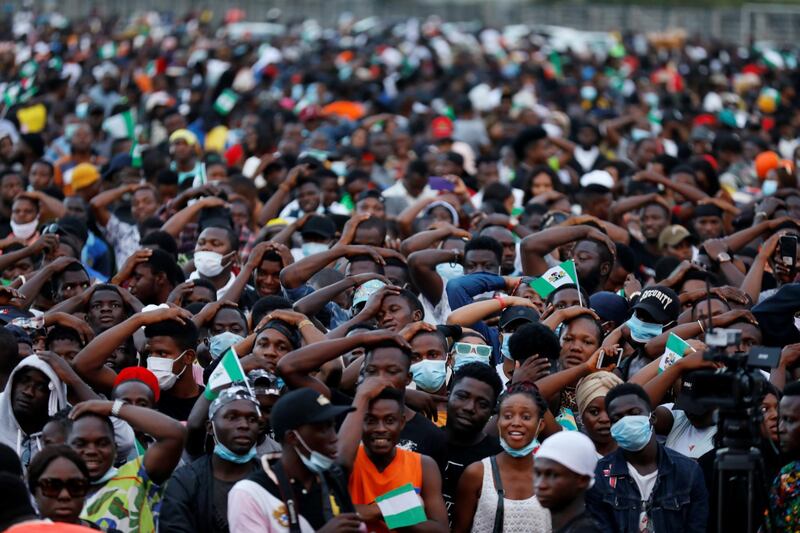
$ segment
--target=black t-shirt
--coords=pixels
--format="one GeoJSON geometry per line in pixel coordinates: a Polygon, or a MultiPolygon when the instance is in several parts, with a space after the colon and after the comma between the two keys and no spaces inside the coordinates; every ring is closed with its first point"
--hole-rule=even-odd
{"type": "Polygon", "coordinates": [[[490,456],[498,454],[502,451],[498,438],[494,436],[487,435],[481,440],[472,446],[462,446],[451,443],[446,443],[445,450],[445,464],[440,466],[442,477],[442,493],[447,509],[449,519],[452,524],[458,483],[465,469],[471,464],[490,456]]]}
{"type": "Polygon", "coordinates": [[[200,386],[198,395],[190,398],[178,398],[171,395],[166,391],[162,393],[156,407],[158,411],[177,420],[182,422],[187,420],[198,397],[203,394],[204,387],[200,386]]]}
{"type": "Polygon", "coordinates": [[[593,519],[588,511],[584,510],[584,512],[570,520],[565,526],[554,532],[555,533],[603,533],[603,531],[597,523],[593,519]]]}
{"type": "Polygon", "coordinates": [[[629,246],[634,254],[637,270],[634,274],[640,279],[646,279],[655,275],[655,265],[662,256],[652,254],[647,250],[646,246],[636,239],[635,237],[631,236],[629,246]]]}
{"type": "Polygon", "coordinates": [[[415,413],[411,420],[407,422],[404,428],[401,432],[397,446],[403,449],[416,452],[430,457],[435,460],[438,464],[442,464],[445,456],[445,440],[444,433],[429,420],[419,413],[415,413]]]}

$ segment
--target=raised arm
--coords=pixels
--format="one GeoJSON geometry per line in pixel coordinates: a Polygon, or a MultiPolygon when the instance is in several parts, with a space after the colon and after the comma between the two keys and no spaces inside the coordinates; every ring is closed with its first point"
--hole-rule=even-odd
{"type": "Polygon", "coordinates": [[[408,258],[409,273],[413,282],[423,296],[435,306],[440,302],[444,287],[444,281],[436,271],[436,265],[443,263],[460,263],[463,259],[463,252],[457,249],[451,250],[428,249],[411,253],[408,258]]]}
{"type": "MultiPolygon", "coordinates": [[[[149,435],[155,439],[154,443],[150,445],[144,455],[143,464],[149,478],[156,484],[161,484],[170,478],[181,457],[186,432],[181,423],[155,410],[124,403],[117,413],[117,417],[125,421],[135,430],[149,435]]],[[[93,413],[103,416],[111,416],[111,412],[114,402],[103,400],[91,400],[76,405],[70,413],[70,418],[75,419],[86,413],[93,413]]]]}
{"type": "Polygon", "coordinates": [[[647,194],[631,196],[618,200],[612,204],[609,210],[609,219],[615,222],[619,221],[624,214],[642,207],[647,204],[654,202],[662,204],[669,210],[668,204],[656,192],[647,194]]]}
{"type": "Polygon", "coordinates": [[[562,168],[573,158],[576,145],[572,142],[565,138],[549,136],[551,143],[560,149],[560,154],[557,156],[560,168],[562,168]]]}
{"type": "Polygon", "coordinates": [[[293,263],[294,261],[290,251],[287,247],[279,243],[273,242],[262,242],[255,246],[249,255],[248,259],[236,277],[233,284],[226,293],[225,299],[234,302],[238,302],[244,289],[253,278],[254,273],[262,263],[265,254],[272,251],[278,254],[281,259],[282,270],[293,263]]]}
{"type": "Polygon", "coordinates": [[[646,170],[638,173],[633,177],[634,181],[644,181],[660,185],[667,189],[672,190],[676,192],[685,198],[690,202],[696,203],[708,198],[708,194],[698,188],[691,185],[676,182],[652,170],[646,170]]]}
{"type": "Polygon", "coordinates": [[[424,198],[417,200],[404,209],[397,217],[398,230],[403,238],[413,234],[413,222],[422,211],[432,203],[438,200],[434,197],[432,198],[424,198]]]}
{"type": "Polygon", "coordinates": [[[431,225],[432,229],[419,232],[407,238],[401,243],[400,252],[407,256],[417,251],[433,249],[439,243],[450,236],[457,237],[470,238],[470,233],[456,227],[451,224],[438,222],[431,225]]]}
{"type": "Polygon", "coordinates": [[[4,252],[0,257],[0,273],[22,259],[40,254],[46,250],[55,250],[59,242],[59,237],[54,234],[45,234],[31,245],[12,252],[4,252]]]}
{"type": "Polygon", "coordinates": [[[377,279],[388,285],[390,282],[382,275],[375,273],[365,273],[348,277],[331,285],[324,287],[314,291],[297,301],[293,307],[294,310],[307,316],[313,316],[322,311],[326,304],[330,302],[341,293],[373,279],[377,279]]]}
{"type": "Polygon", "coordinates": [[[62,256],[47,264],[35,274],[20,287],[19,291],[25,298],[20,305],[21,308],[28,309],[35,302],[36,298],[40,293],[45,283],[57,274],[61,272],[68,266],[79,261],[73,257],[62,256]]]}
{"type": "Polygon", "coordinates": [[[18,197],[26,197],[31,198],[38,202],[40,207],[41,219],[46,220],[57,219],[63,217],[66,213],[66,209],[61,201],[51,196],[40,191],[27,191],[20,194],[18,197]]]}
{"type": "Polygon", "coordinates": [[[278,187],[266,203],[262,207],[257,216],[257,222],[259,226],[263,226],[270,220],[276,218],[285,204],[291,192],[295,187],[300,176],[308,171],[307,165],[293,167],[287,174],[286,178],[278,187]]]}
{"type": "Polygon", "coordinates": [[[108,208],[109,206],[120,199],[127,193],[132,193],[140,186],[137,184],[127,184],[102,192],[90,200],[90,206],[95,219],[100,226],[105,227],[110,219],[111,214],[108,208]]]}
{"type": "Polygon", "coordinates": [[[380,264],[386,263],[374,247],[355,245],[337,245],[326,251],[313,254],[285,267],[280,274],[281,284],[288,289],[294,289],[299,287],[308,281],[311,277],[331,263],[343,257],[351,257],[357,255],[370,255],[380,264]]]}
{"type": "Polygon", "coordinates": [[[596,224],[601,227],[612,241],[621,243],[627,245],[630,241],[630,233],[625,229],[617,225],[607,221],[602,220],[590,215],[579,215],[581,216],[572,217],[560,225],[565,226],[571,226],[585,224],[590,222],[596,224]]]}
{"type": "Polygon", "coordinates": [[[349,474],[352,470],[360,443],[363,431],[363,422],[370,403],[384,388],[390,387],[390,383],[384,378],[373,376],[369,376],[358,386],[352,406],[356,409],[347,415],[340,428],[338,434],[339,438],[337,446],[337,461],[349,474]]]}
{"type": "Polygon", "coordinates": [[[762,282],[765,269],[768,262],[776,250],[780,237],[786,233],[778,232],[770,237],[761,248],[751,265],[744,279],[741,284],[740,289],[750,297],[753,302],[757,302],[762,289],[762,282]]]}
{"type": "Polygon", "coordinates": [[[72,362],[72,366],[83,379],[92,385],[104,391],[110,391],[117,374],[105,364],[115,349],[122,344],[141,327],[170,319],[191,320],[191,312],[177,307],[171,307],[167,309],[159,309],[145,313],[139,313],[111,328],[96,337],[76,355],[72,362]]]}
{"type": "Polygon", "coordinates": [[[166,232],[176,238],[178,237],[185,226],[198,216],[204,208],[223,207],[227,205],[225,201],[221,198],[213,196],[208,196],[200,199],[176,213],[171,217],[162,225],[161,230],[166,232]]]}
{"type": "Polygon", "coordinates": [[[475,302],[461,307],[452,312],[447,319],[447,325],[456,325],[470,327],[477,322],[481,321],[493,314],[498,313],[508,307],[529,307],[535,309],[531,301],[526,298],[520,297],[508,296],[501,299],[497,298],[475,302]]]}
{"type": "Polygon", "coordinates": [[[550,228],[528,236],[521,241],[520,250],[524,275],[538,276],[547,271],[548,267],[544,257],[560,246],[588,236],[593,228],[584,225],[576,226],[561,226],[550,228]]]}

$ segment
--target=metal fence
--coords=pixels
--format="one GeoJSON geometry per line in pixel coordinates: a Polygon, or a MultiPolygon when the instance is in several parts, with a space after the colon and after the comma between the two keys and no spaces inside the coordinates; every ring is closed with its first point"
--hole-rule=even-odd
{"type": "MultiPolygon", "coordinates": [[[[658,31],[681,28],[692,34],[744,44],[751,40],[790,44],[800,42],[800,5],[745,4],[741,7],[703,7],[666,5],[661,6],[607,5],[590,2],[534,2],[522,0],[248,0],[216,0],[212,3],[193,0],[120,0],[95,2],[87,0],[58,0],[55,4],[60,12],[70,17],[85,16],[92,8],[126,15],[144,10],[168,10],[178,14],[210,6],[219,17],[227,8],[236,7],[243,9],[251,21],[263,20],[270,9],[277,8],[281,10],[283,20],[314,18],[324,24],[333,24],[341,13],[349,12],[358,17],[375,16],[390,19],[421,17],[436,14],[449,21],[480,21],[493,25],[516,24],[548,24],[603,31],[658,31]]],[[[35,6],[54,5],[53,0],[34,0],[35,6]]],[[[22,0],[12,0],[11,5],[20,5],[22,0]]]]}

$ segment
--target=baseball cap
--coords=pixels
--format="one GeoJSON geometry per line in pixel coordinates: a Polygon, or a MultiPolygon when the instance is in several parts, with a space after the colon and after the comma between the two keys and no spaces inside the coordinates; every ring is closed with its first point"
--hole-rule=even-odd
{"type": "Polygon", "coordinates": [[[619,325],[627,320],[629,312],[628,300],[618,294],[607,291],[601,291],[591,295],[589,299],[589,307],[595,311],[602,321],[611,321],[619,325]]]}
{"type": "Polygon", "coordinates": [[[678,395],[674,404],[674,409],[681,410],[689,414],[698,416],[707,413],[710,409],[710,407],[703,405],[695,398],[696,392],[695,393],[696,385],[694,382],[697,371],[686,372],[682,377],[682,381],[681,390],[678,395]]]}
{"type": "Polygon", "coordinates": [[[326,239],[330,239],[335,235],[336,229],[335,223],[328,217],[321,215],[314,215],[307,220],[301,229],[300,233],[302,237],[311,236],[317,236],[326,239]]]}
{"type": "Polygon", "coordinates": [[[385,286],[385,283],[377,279],[373,279],[365,282],[356,288],[353,296],[352,305],[353,308],[366,302],[372,295],[385,286]]]}
{"type": "Polygon", "coordinates": [[[431,130],[433,138],[439,140],[452,138],[453,130],[453,122],[447,117],[441,116],[431,120],[431,130]]]}
{"type": "Polygon", "coordinates": [[[196,145],[198,141],[196,135],[192,132],[186,129],[178,129],[171,134],[169,138],[169,143],[171,144],[179,140],[183,140],[188,144],[192,146],[196,145]]]}
{"type": "Polygon", "coordinates": [[[512,306],[505,309],[500,316],[499,323],[500,328],[504,330],[508,328],[508,326],[514,323],[518,326],[522,323],[528,322],[533,323],[538,322],[539,318],[539,314],[534,309],[523,306],[512,306]]]}
{"type": "Polygon", "coordinates": [[[676,320],[680,312],[680,305],[677,294],[670,288],[663,286],[652,286],[643,290],[637,303],[633,308],[633,311],[640,309],[648,313],[660,324],[666,324],[676,320]]]}
{"type": "Polygon", "coordinates": [[[102,175],[103,181],[108,181],[118,172],[126,168],[133,168],[133,163],[131,155],[127,153],[122,153],[114,156],[109,162],[102,175]]]}
{"type": "Polygon", "coordinates": [[[270,421],[277,441],[282,442],[286,432],[302,426],[332,420],[341,415],[356,410],[350,405],[333,405],[327,397],[310,388],[300,388],[283,395],[272,408],[270,421]]]}
{"type": "Polygon", "coordinates": [[[583,175],[580,179],[580,187],[587,187],[592,186],[599,189],[599,188],[610,189],[614,187],[614,180],[610,173],[604,170],[594,170],[583,175]]]}
{"type": "Polygon", "coordinates": [[[658,242],[659,248],[663,249],[667,246],[675,246],[686,239],[693,239],[691,233],[684,227],[680,225],[670,225],[663,229],[659,235],[658,242]]]}
{"type": "Polygon", "coordinates": [[[100,179],[100,174],[95,166],[88,163],[80,163],[73,168],[71,175],[71,183],[73,190],[77,191],[92,185],[100,179]]]}
{"type": "Polygon", "coordinates": [[[32,318],[34,315],[28,311],[22,310],[14,306],[7,305],[5,306],[0,306],[0,323],[4,323],[7,324],[18,318],[32,318]]]}
{"type": "Polygon", "coordinates": [[[536,453],[536,459],[546,459],[553,460],[579,475],[590,477],[589,487],[593,486],[598,459],[595,447],[590,438],[578,431],[560,431],[546,438],[536,453]]]}

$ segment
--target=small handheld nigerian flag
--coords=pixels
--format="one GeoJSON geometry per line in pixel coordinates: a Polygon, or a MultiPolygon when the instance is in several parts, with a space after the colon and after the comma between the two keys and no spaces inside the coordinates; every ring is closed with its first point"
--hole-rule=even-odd
{"type": "Polygon", "coordinates": [[[393,530],[399,528],[412,526],[418,524],[427,520],[422,502],[411,483],[408,483],[375,498],[375,500],[383,516],[385,522],[388,529],[393,530]]]}
{"type": "Polygon", "coordinates": [[[133,168],[142,168],[142,146],[134,139],[133,143],[131,147],[130,154],[133,168]]]}
{"type": "Polygon", "coordinates": [[[246,376],[239,360],[232,346],[224,354],[221,358],[218,365],[210,375],[207,384],[207,389],[216,393],[222,388],[232,383],[243,382],[250,389],[246,376]]]}
{"type": "Polygon", "coordinates": [[[530,286],[544,299],[557,288],[563,285],[570,284],[577,284],[577,278],[574,261],[568,260],[546,271],[541,277],[537,278],[530,282],[530,286]]]}
{"type": "Polygon", "coordinates": [[[239,99],[239,95],[231,89],[225,89],[219,94],[212,107],[221,115],[225,116],[229,114],[235,106],[239,99]]]}
{"type": "Polygon", "coordinates": [[[116,139],[127,138],[133,140],[135,137],[135,123],[132,112],[129,108],[125,111],[108,117],[103,123],[102,127],[112,138],[116,139]]]}
{"type": "Polygon", "coordinates": [[[666,345],[665,351],[660,360],[658,370],[659,374],[674,364],[686,354],[687,350],[696,351],[688,343],[673,333],[670,333],[666,345]]]}

